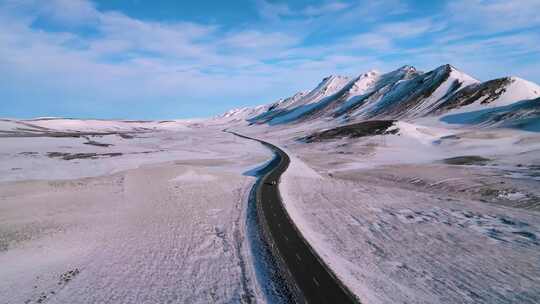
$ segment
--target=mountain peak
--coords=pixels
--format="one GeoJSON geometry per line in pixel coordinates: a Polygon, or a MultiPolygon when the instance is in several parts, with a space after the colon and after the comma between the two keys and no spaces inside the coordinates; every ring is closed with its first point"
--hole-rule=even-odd
{"type": "Polygon", "coordinates": [[[378,70],[372,69],[360,75],[358,78],[372,78],[380,75],[381,74],[378,70]]]}
{"type": "Polygon", "coordinates": [[[322,79],[322,82],[335,80],[344,79],[348,79],[348,77],[347,76],[337,75],[332,74],[332,75],[327,76],[322,79]]]}
{"type": "Polygon", "coordinates": [[[409,65],[405,65],[401,67],[397,70],[399,71],[410,72],[415,72],[418,70],[413,66],[409,65]]]}
{"type": "Polygon", "coordinates": [[[450,64],[445,64],[440,66],[433,70],[433,72],[438,73],[445,73],[449,75],[453,78],[457,79],[462,82],[466,85],[475,83],[479,83],[479,81],[473,77],[465,73],[458,69],[454,66],[450,64]]]}
{"type": "Polygon", "coordinates": [[[462,72],[454,66],[450,64],[447,63],[447,64],[442,65],[433,70],[436,71],[445,71],[449,73],[454,71],[457,72],[462,73],[464,72],[462,72]]]}
{"type": "Polygon", "coordinates": [[[510,76],[508,77],[511,81],[518,82],[522,82],[527,84],[533,87],[539,87],[539,85],[535,83],[522,78],[517,76],[510,76]]]}
{"type": "Polygon", "coordinates": [[[349,81],[350,81],[350,78],[346,76],[336,75],[331,75],[326,77],[325,77],[317,87],[317,88],[312,91],[312,93],[317,92],[319,92],[325,95],[332,93],[338,90],[342,87],[349,81]]]}
{"type": "Polygon", "coordinates": [[[526,94],[525,96],[529,99],[540,97],[540,87],[539,85],[535,83],[521,78],[516,76],[512,76],[508,78],[514,88],[514,90],[518,91],[522,94],[526,94]]]}

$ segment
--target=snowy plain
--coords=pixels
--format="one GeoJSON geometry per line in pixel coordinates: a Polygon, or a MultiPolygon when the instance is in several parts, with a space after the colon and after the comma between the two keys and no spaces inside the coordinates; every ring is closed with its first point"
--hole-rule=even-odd
{"type": "Polygon", "coordinates": [[[393,134],[305,143],[300,138],[333,125],[324,120],[287,125],[247,125],[243,115],[253,114],[247,109],[240,119],[236,115],[203,121],[129,122],[54,120],[28,121],[26,125],[7,120],[0,121],[4,135],[0,140],[0,263],[0,293],[5,303],[179,302],[202,303],[274,302],[275,298],[268,297],[256,260],[247,227],[248,199],[256,171],[271,157],[271,153],[259,144],[221,131],[227,128],[274,143],[284,149],[291,157],[291,165],[282,178],[280,189],[287,211],[306,238],[323,259],[361,300],[368,303],[533,303],[539,299],[540,281],[540,189],[540,137],[538,133],[509,129],[485,129],[445,124],[434,118],[395,122],[393,134]]]}
{"type": "MultiPolygon", "coordinates": [[[[266,296],[261,290],[246,233],[246,204],[255,178],[246,172],[271,158],[271,153],[258,143],[242,140],[217,128],[209,129],[192,122],[178,122],[175,127],[140,131],[118,126],[116,122],[91,123],[92,133],[116,129],[132,132],[126,138],[117,134],[88,136],[94,142],[110,144],[110,146],[86,144],[89,140],[83,137],[0,137],[0,278],[0,303],[217,303],[266,302],[266,296]]],[[[88,131],[88,122],[69,121],[69,127],[57,121],[47,121],[48,127],[58,131],[88,131]]]]}

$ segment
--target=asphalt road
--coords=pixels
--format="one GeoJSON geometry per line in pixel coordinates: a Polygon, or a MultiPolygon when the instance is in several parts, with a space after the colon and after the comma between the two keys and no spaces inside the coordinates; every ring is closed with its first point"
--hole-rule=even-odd
{"type": "Polygon", "coordinates": [[[359,303],[349,290],[337,279],[329,268],[322,261],[303,237],[289,217],[283,205],[278,187],[280,177],[289,165],[290,160],[286,153],[274,145],[257,139],[230,132],[241,137],[257,141],[274,151],[276,158],[270,164],[271,168],[262,178],[257,194],[257,208],[261,207],[268,226],[270,235],[284,263],[302,295],[303,299],[298,299],[308,303],[359,303]]]}

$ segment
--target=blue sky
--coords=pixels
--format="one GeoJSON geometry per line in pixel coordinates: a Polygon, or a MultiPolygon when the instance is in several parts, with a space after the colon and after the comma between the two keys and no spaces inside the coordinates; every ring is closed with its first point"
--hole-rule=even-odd
{"type": "Polygon", "coordinates": [[[439,1],[387,0],[297,1],[243,0],[228,1],[58,0],[0,0],[0,117],[19,117],[56,116],[90,118],[162,119],[212,116],[234,107],[267,103],[313,87],[324,77],[331,74],[356,75],[372,69],[389,71],[408,64],[426,71],[448,62],[481,81],[513,74],[540,84],[540,0],[467,0],[439,1]]]}

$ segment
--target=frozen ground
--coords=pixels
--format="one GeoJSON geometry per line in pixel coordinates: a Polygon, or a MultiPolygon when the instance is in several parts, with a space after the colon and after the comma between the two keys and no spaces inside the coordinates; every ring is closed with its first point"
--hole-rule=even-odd
{"type": "Polygon", "coordinates": [[[353,139],[347,138],[311,143],[296,140],[324,127],[324,123],[318,122],[311,125],[301,124],[269,129],[263,126],[240,127],[243,131],[278,144],[292,155],[292,164],[282,178],[281,191],[288,211],[308,240],[343,281],[366,303],[537,303],[540,299],[540,187],[540,137],[538,133],[513,130],[449,128],[443,125],[422,126],[412,123],[398,122],[395,127],[400,130],[395,135],[373,136],[353,139]]]}
{"type": "MultiPolygon", "coordinates": [[[[219,129],[208,129],[194,123],[167,128],[148,130],[133,130],[132,126],[121,130],[131,132],[129,136],[111,135],[80,137],[50,137],[46,135],[27,137],[0,137],[0,303],[237,303],[258,300],[264,302],[266,298],[257,281],[256,270],[245,233],[247,200],[255,178],[245,173],[270,157],[270,153],[258,143],[242,140],[219,129]],[[97,142],[111,146],[87,143],[97,142]]],[[[52,121],[55,131],[79,132],[77,125],[70,121],[69,131],[64,124],[52,121]]],[[[104,132],[104,126],[92,122],[90,132],[104,132]]],[[[108,131],[118,125],[106,123],[108,131]]]]}
{"type": "MultiPolygon", "coordinates": [[[[271,302],[265,282],[270,277],[260,269],[268,266],[256,256],[264,250],[256,240],[253,218],[249,217],[248,198],[257,168],[271,156],[263,146],[220,131],[238,121],[218,119],[209,121],[123,122],[44,120],[21,123],[5,120],[0,123],[0,170],[0,303],[206,303],[271,302]]],[[[294,125],[237,127],[239,132],[275,142],[291,155],[291,165],[284,175],[280,188],[288,211],[308,240],[343,281],[366,303],[537,303],[540,296],[540,182],[539,133],[500,129],[485,130],[444,125],[425,120],[420,123],[398,121],[396,134],[308,143],[296,140],[328,126],[324,121],[294,125]]]]}

